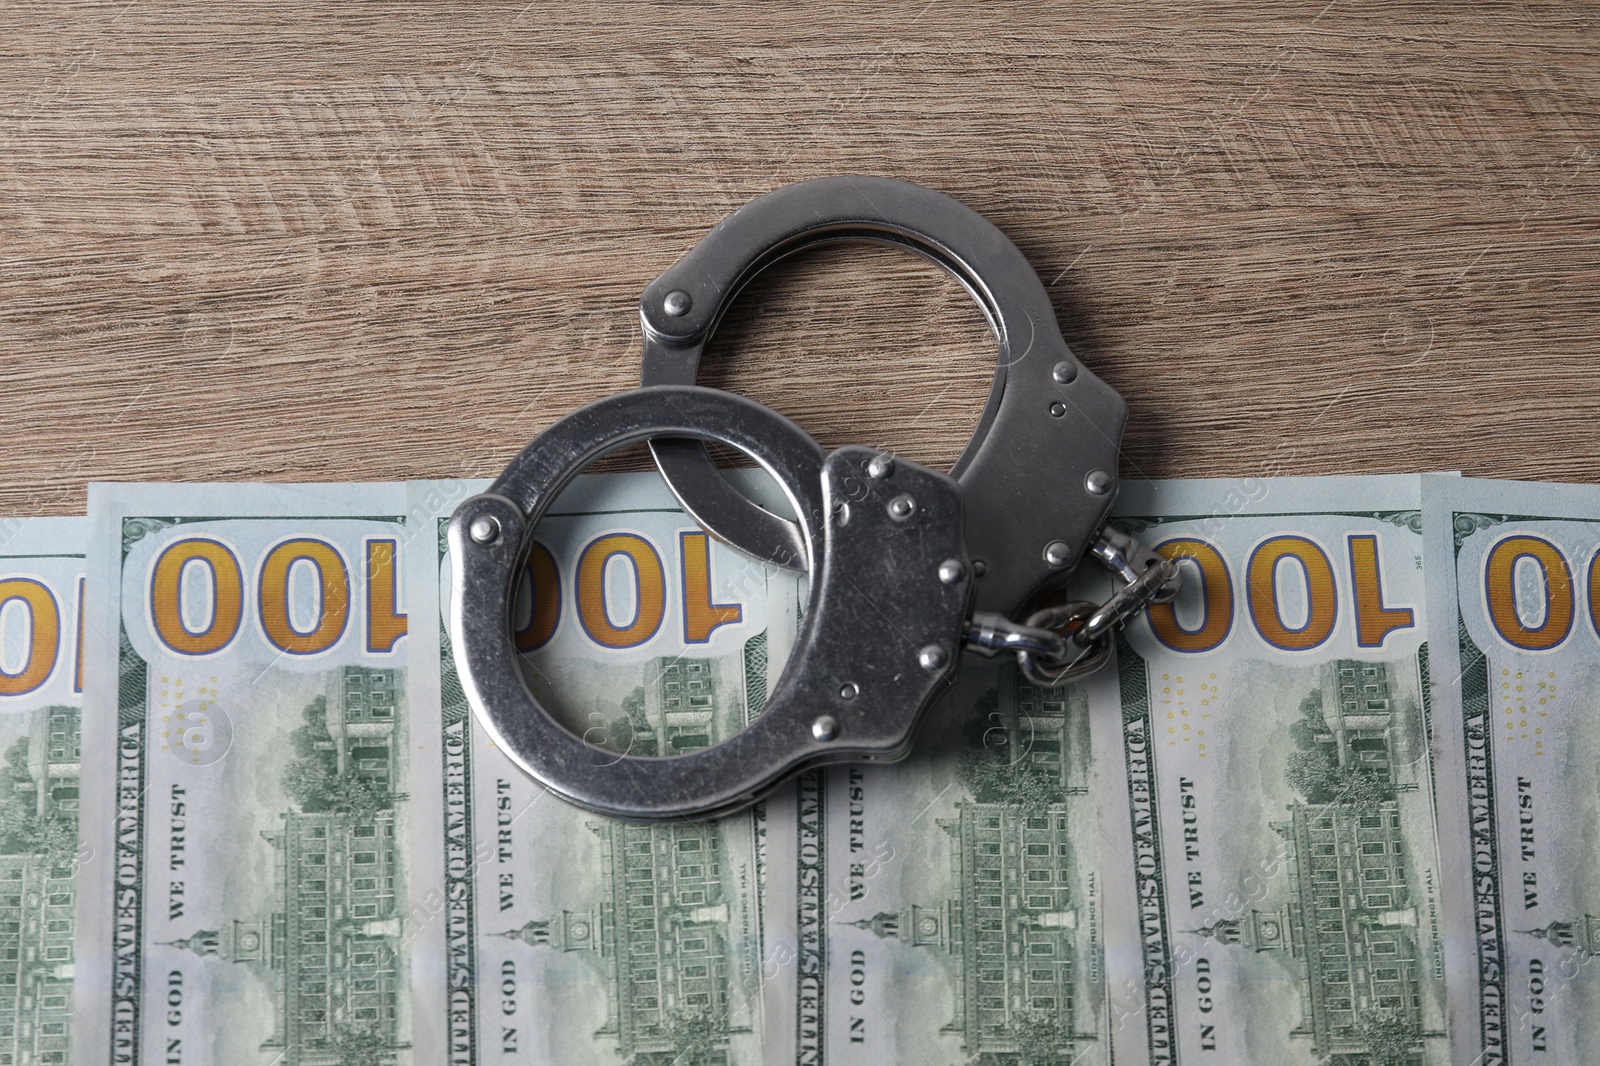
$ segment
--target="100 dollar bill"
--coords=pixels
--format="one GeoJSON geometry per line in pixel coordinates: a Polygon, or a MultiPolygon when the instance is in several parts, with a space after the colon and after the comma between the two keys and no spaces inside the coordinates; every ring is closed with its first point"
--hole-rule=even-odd
{"type": "Polygon", "coordinates": [[[1126,485],[1113,521],[1182,564],[1184,587],[1174,604],[1154,607],[1126,629],[1115,669],[1089,684],[1090,720],[1096,727],[1119,726],[1127,776],[1121,837],[1135,891],[1106,901],[1111,981],[1142,990],[1144,1024],[1119,1027],[1119,1057],[1141,1062],[1447,1062],[1446,1005],[1440,924],[1440,877],[1430,750],[1429,661],[1423,626],[1422,540],[1417,477],[1170,482],[1126,485]]]}
{"type": "Polygon", "coordinates": [[[1600,678],[1600,490],[1593,488],[1428,477],[1424,491],[1433,641],[1437,666],[1441,809],[1451,875],[1448,882],[1453,972],[1462,975],[1451,991],[1457,1060],[1488,1064],[1591,1061],[1583,1040],[1600,1018],[1600,983],[1594,963],[1600,955],[1600,894],[1594,876],[1600,809],[1600,724],[1593,695],[1600,678]]]}
{"type": "MultiPolygon", "coordinates": [[[[1111,1062],[1113,1018],[1106,982],[1102,917],[1108,894],[1126,894],[1129,885],[1105,859],[1107,795],[1115,799],[1122,784],[1118,751],[1092,747],[1089,709],[1081,686],[1044,690],[1024,683],[1015,665],[968,657],[955,683],[920,725],[915,752],[899,765],[828,768],[801,779],[801,814],[814,804],[815,818],[802,822],[816,846],[802,850],[797,882],[816,885],[802,914],[815,922],[820,963],[806,979],[815,990],[815,1026],[801,1028],[800,1062],[1111,1062]]],[[[1115,729],[1100,730],[1101,748],[1116,739],[1115,729]]]]}
{"type": "Polygon", "coordinates": [[[89,496],[94,536],[87,622],[83,837],[89,856],[80,873],[78,1011],[73,1060],[82,1063],[410,1062],[410,948],[407,929],[412,802],[408,778],[407,627],[396,563],[406,535],[404,486],[96,485],[89,496]]]}
{"type": "MultiPolygon", "coordinates": [[[[410,597],[420,618],[413,655],[419,795],[437,809],[432,838],[419,848],[425,908],[435,914],[419,931],[419,944],[432,960],[418,993],[417,1038],[421,1061],[458,1063],[539,1062],[752,1064],[780,1060],[794,1044],[791,953],[768,950],[793,939],[784,914],[769,913],[767,852],[791,850],[768,827],[793,825],[792,802],[780,795],[761,807],[725,818],[638,825],[578,810],[550,794],[495,748],[466,703],[443,620],[452,593],[445,525],[459,497],[481,485],[414,483],[411,509],[431,530],[426,550],[413,552],[410,597]]],[[[709,539],[652,475],[581,477],[555,501],[538,526],[512,628],[531,690],[558,719],[590,743],[594,759],[670,755],[704,748],[729,737],[761,712],[797,633],[803,578],[754,563],[709,539]]]]}

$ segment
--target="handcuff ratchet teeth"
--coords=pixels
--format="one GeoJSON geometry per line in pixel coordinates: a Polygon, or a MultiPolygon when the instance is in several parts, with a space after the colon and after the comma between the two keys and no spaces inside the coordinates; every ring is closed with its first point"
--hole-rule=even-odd
{"type": "Polygon", "coordinates": [[[1149,604],[1170,600],[1179,587],[1176,565],[1104,523],[1116,488],[1116,457],[1126,408],[1116,393],[1071,359],[1037,277],[1015,247],[980,215],[930,190],[886,179],[840,178],[802,183],[762,197],[729,217],[644,293],[645,385],[574,410],[537,436],[484,493],[462,501],[448,527],[454,580],[447,620],[464,693],[491,739],[523,770],[576,806],[637,821],[697,817],[738,810],[796,771],[827,762],[898,759],[907,753],[922,713],[950,681],[962,651],[1013,655],[1030,683],[1057,686],[1097,669],[1109,659],[1111,631],[1149,604]],[[619,754],[578,737],[549,714],[524,681],[510,629],[511,609],[536,525],[564,484],[608,449],[648,440],[662,473],[688,513],[712,534],[761,560],[810,572],[808,599],[794,650],[762,713],[740,733],[702,750],[662,758],[619,754]],[[950,269],[978,297],[1001,339],[995,384],[974,438],[949,476],[861,445],[826,452],[794,423],[752,400],[692,384],[704,344],[737,289],[772,261],[818,241],[855,238],[903,243],[950,269]],[[778,482],[796,518],[792,521],[761,509],[718,475],[702,445],[711,440],[746,452],[778,482]],[[1038,607],[1020,624],[1012,616],[1051,597],[1086,552],[1121,580],[1105,603],[1072,602],[1038,607]]]}

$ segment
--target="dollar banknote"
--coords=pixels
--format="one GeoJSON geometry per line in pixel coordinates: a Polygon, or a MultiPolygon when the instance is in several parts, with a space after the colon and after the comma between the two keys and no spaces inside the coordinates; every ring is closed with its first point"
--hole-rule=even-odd
{"type": "Polygon", "coordinates": [[[77,1017],[73,1059],[82,1063],[336,1063],[369,1066],[412,1062],[410,836],[416,806],[409,780],[408,621],[397,564],[408,536],[404,485],[98,485],[89,493],[93,541],[85,631],[84,861],[79,872],[77,1017]]]}
{"type": "MultiPolygon", "coordinates": [[[[795,1019],[792,907],[773,905],[795,891],[782,883],[793,863],[768,870],[795,847],[793,795],[784,792],[755,809],[723,818],[640,825],[581,811],[548,793],[493,745],[466,703],[443,618],[452,594],[445,525],[459,499],[482,484],[413,483],[410,512],[428,528],[428,540],[411,554],[408,600],[417,619],[412,652],[413,721],[418,762],[413,797],[433,808],[432,837],[417,848],[423,911],[415,942],[429,963],[414,1004],[419,1061],[460,1063],[749,1064],[785,1060],[793,1047],[795,1019]]],[[[761,713],[796,638],[804,578],[755,563],[708,538],[652,474],[580,477],[557,499],[537,526],[512,624],[529,688],[559,721],[589,742],[596,759],[683,754],[723,741],[761,713]]]]}
{"type": "Polygon", "coordinates": [[[1130,873],[1134,891],[1108,896],[1103,916],[1113,1000],[1141,1007],[1142,1017],[1122,1016],[1115,1035],[1119,1062],[1442,1063],[1449,1061],[1439,842],[1430,743],[1430,656],[1425,642],[1422,525],[1417,477],[1134,483],[1125,486],[1113,521],[1179,563],[1186,580],[1175,603],[1154,607],[1125,630],[1115,667],[1087,684],[1090,728],[1118,728],[1124,777],[1116,864],[1130,873]]]}
{"type": "Polygon", "coordinates": [[[84,854],[79,850],[80,722],[83,685],[83,598],[88,522],[80,518],[0,519],[0,762],[0,1062],[49,1065],[71,1063],[77,873],[84,854]]]}
{"type": "Polygon", "coordinates": [[[1439,791],[1449,869],[1446,898],[1453,972],[1462,976],[1451,989],[1456,1061],[1488,1064],[1595,1061],[1590,1026],[1600,1023],[1600,886],[1595,877],[1600,809],[1600,722],[1594,694],[1600,679],[1600,489],[1586,487],[1428,477],[1424,491],[1431,631],[1437,694],[1435,719],[1440,752],[1439,791]]]}
{"type": "Polygon", "coordinates": [[[1024,683],[1014,662],[995,664],[969,655],[955,682],[920,727],[914,754],[898,765],[827,768],[802,777],[798,792],[804,847],[793,880],[802,886],[800,945],[816,957],[801,973],[813,1010],[799,1032],[799,1062],[1110,1063],[1115,1010],[1107,995],[1102,919],[1108,894],[1127,895],[1132,881],[1101,853],[1109,838],[1104,818],[1115,814],[1122,780],[1116,728],[1093,729],[1083,686],[1044,690],[1024,683]]]}

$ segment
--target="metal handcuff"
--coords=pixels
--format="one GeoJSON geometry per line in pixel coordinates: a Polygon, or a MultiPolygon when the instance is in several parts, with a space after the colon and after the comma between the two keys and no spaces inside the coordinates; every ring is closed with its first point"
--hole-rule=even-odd
{"type": "Polygon", "coordinates": [[[484,493],[462,501],[449,524],[454,586],[448,622],[464,693],[491,739],[521,768],[569,803],[635,821],[708,816],[737,810],[806,767],[843,761],[893,761],[908,753],[921,714],[952,679],[962,648],[987,656],[1010,652],[1033,685],[1057,686],[1096,670],[1109,659],[1112,631],[1151,603],[1168,601],[1178,592],[1177,566],[1105,523],[1117,488],[1117,456],[1127,408],[1120,396],[1072,358],[1042,284],[1017,247],[986,219],[949,197],[909,183],[880,178],[838,177],[799,183],[762,196],[731,214],[644,291],[640,307],[644,339],[642,386],[586,405],[539,433],[484,493]],[[699,751],[662,757],[617,754],[582,739],[552,718],[524,682],[511,634],[511,607],[538,521],[565,483],[605,451],[644,440],[685,511],[716,538],[764,562],[809,572],[808,600],[792,656],[760,715],[739,733],[699,751]],[[872,448],[848,445],[829,454],[789,419],[747,398],[693,384],[705,345],[740,288],[771,263],[820,242],[879,241],[915,250],[950,271],[976,299],[999,338],[995,383],[970,442],[948,475],[872,448]],[[780,485],[796,521],[763,509],[732,487],[711,464],[704,441],[732,446],[753,458],[780,485]],[[1105,603],[1062,602],[1013,617],[1059,594],[1086,553],[1122,582],[1105,603]]]}

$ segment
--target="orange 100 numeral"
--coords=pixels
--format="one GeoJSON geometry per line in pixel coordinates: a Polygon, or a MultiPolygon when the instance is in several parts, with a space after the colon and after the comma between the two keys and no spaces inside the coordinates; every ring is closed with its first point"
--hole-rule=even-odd
{"type": "MultiPolygon", "coordinates": [[[[1554,543],[1532,534],[1510,534],[1496,542],[1485,557],[1482,590],[1486,612],[1497,635],[1510,646],[1525,651],[1547,651],[1561,646],[1572,632],[1579,607],[1579,596],[1569,559],[1554,543]],[[1523,592],[1533,594],[1531,603],[1518,590],[1519,571],[1533,582],[1524,581],[1523,592]],[[1523,607],[1536,608],[1525,614],[1523,607]]],[[[1587,569],[1587,603],[1591,626],[1600,634],[1600,549],[1589,558],[1587,569]]]]}
{"type": "MultiPolygon", "coordinates": [[[[292,537],[271,545],[257,562],[254,581],[247,584],[243,567],[233,547],[219,540],[194,536],[170,543],[158,556],[151,573],[148,603],[155,636],[171,651],[191,657],[215,654],[231,645],[245,624],[247,596],[254,593],[256,621],[265,640],[281,653],[314,656],[338,645],[349,627],[352,609],[349,561],[337,546],[315,537],[292,537]],[[317,591],[312,618],[296,617],[290,606],[290,585],[296,571],[313,580],[317,591]],[[197,583],[203,583],[204,596],[194,596],[197,583]]],[[[407,630],[407,621],[398,604],[398,544],[394,538],[369,538],[364,542],[365,648],[370,654],[390,653],[407,630]]]]}
{"type": "MultiPolygon", "coordinates": [[[[34,577],[11,576],[0,578],[0,698],[24,696],[36,691],[54,675],[61,658],[68,635],[62,623],[62,610],[56,595],[46,583],[34,577]],[[20,655],[6,654],[19,649],[20,655]]],[[[73,688],[76,693],[82,690],[81,657],[81,617],[82,579],[78,580],[79,624],[76,637],[79,646],[73,688]]]]}
{"type": "MultiPolygon", "coordinates": [[[[658,636],[667,617],[667,573],[657,546],[644,536],[629,532],[612,532],[594,538],[580,551],[573,571],[574,609],[581,631],[596,645],[614,650],[642,646],[658,636]],[[608,575],[616,565],[624,568],[633,585],[632,614],[623,617],[608,594],[608,575]]],[[[742,622],[742,605],[713,601],[709,540],[704,532],[683,531],[678,534],[682,639],[687,644],[706,644],[719,627],[742,622]]],[[[520,651],[531,651],[543,647],[555,636],[561,624],[564,601],[561,572],[547,546],[536,542],[529,554],[524,583],[516,601],[514,642],[520,651]]]]}
{"type": "MultiPolygon", "coordinates": [[[[1305,536],[1282,533],[1256,545],[1246,563],[1243,586],[1244,613],[1257,635],[1270,647],[1289,652],[1308,651],[1323,645],[1335,631],[1341,606],[1336,564],[1320,544],[1305,536]],[[1303,621],[1286,618],[1279,597],[1280,585],[1284,582],[1298,582],[1305,611],[1303,621]]],[[[1179,617],[1175,604],[1156,604],[1147,609],[1150,626],[1159,641],[1174,652],[1201,653],[1220,648],[1233,629],[1239,601],[1227,560],[1215,546],[1199,538],[1179,537],[1158,544],[1155,550],[1167,558],[1187,561],[1183,580],[1198,591],[1199,616],[1187,626],[1179,617]]],[[[1361,648],[1379,648],[1392,632],[1416,626],[1414,608],[1390,606],[1385,599],[1379,563],[1378,538],[1375,534],[1351,534],[1347,539],[1344,563],[1349,580],[1349,607],[1353,610],[1355,644],[1361,648]]]]}

